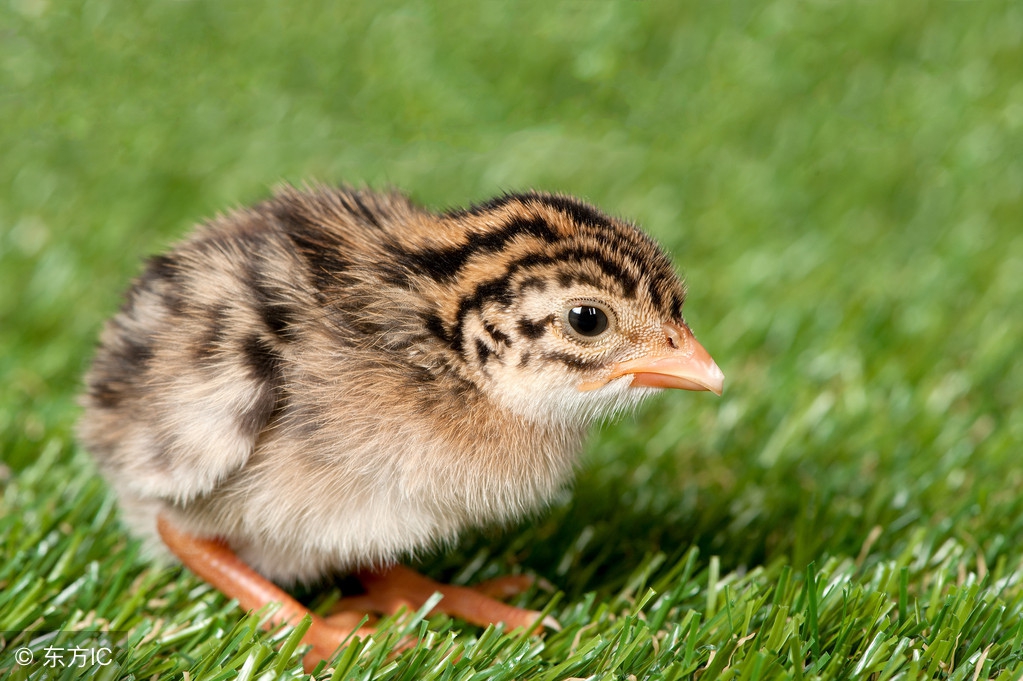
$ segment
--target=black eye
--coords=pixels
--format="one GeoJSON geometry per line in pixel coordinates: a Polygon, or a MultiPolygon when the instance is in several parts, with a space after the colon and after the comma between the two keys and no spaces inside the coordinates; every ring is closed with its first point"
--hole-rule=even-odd
{"type": "Polygon", "coordinates": [[[567,318],[569,324],[574,331],[585,338],[594,338],[603,333],[608,327],[609,322],[606,312],[596,307],[584,305],[571,308],[568,312],[567,318]]]}

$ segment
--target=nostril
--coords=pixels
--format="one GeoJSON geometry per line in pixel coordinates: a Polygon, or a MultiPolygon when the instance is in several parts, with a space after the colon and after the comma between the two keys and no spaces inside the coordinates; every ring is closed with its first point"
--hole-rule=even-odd
{"type": "Polygon", "coordinates": [[[662,328],[665,334],[669,346],[673,349],[682,349],[683,340],[679,331],[674,325],[668,324],[664,324],[662,328]]]}

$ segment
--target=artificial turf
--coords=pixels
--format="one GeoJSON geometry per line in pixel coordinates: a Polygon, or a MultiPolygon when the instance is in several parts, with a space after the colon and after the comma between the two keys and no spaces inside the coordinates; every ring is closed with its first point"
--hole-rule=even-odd
{"type": "MultiPolygon", "coordinates": [[[[522,571],[545,577],[556,591],[528,593],[516,602],[552,612],[564,629],[539,638],[478,629],[442,616],[399,619],[344,651],[320,679],[665,679],[1020,678],[1023,674],[1023,451],[1023,16],[1023,7],[1008,3],[678,3],[653,1],[326,3],[11,0],[0,5],[0,632],[7,632],[0,677],[252,679],[302,675],[295,631],[270,632],[186,571],[151,564],[118,524],[114,499],[73,437],[76,395],[99,328],[144,257],[160,250],[204,216],[263,197],[276,182],[308,179],[400,188],[438,209],[530,187],[574,193],[642,224],[669,248],[689,280],[688,320],[728,376],[724,396],[664,394],[633,417],[593,433],[574,488],[537,519],[471,536],[418,562],[427,574],[461,583],[522,571]],[[46,633],[73,629],[106,631],[114,662],[92,668],[16,666],[12,651],[30,642],[36,654],[65,640],[46,633]],[[394,658],[388,647],[401,635],[421,636],[423,644],[394,658]]],[[[303,595],[323,608],[339,593],[327,587],[303,595]]]]}

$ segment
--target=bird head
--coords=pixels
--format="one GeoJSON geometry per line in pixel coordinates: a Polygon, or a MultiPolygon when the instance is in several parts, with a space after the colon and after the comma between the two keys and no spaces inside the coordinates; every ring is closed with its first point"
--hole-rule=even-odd
{"type": "Polygon", "coordinates": [[[426,324],[449,347],[455,365],[498,405],[532,421],[584,423],[628,408],[661,389],[706,390],[721,394],[724,374],[693,336],[681,313],[686,291],[670,260],[657,244],[632,224],[611,217],[575,199],[558,195],[530,193],[505,195],[486,204],[445,214],[429,248],[419,249],[418,268],[428,274],[425,294],[435,302],[426,324]]]}

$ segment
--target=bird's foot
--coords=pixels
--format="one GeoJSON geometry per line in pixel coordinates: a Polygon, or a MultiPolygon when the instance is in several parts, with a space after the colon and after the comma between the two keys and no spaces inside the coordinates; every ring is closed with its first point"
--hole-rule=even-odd
{"type": "Polygon", "coordinates": [[[157,520],[158,531],[166,545],[183,563],[200,577],[230,598],[235,598],[243,609],[251,611],[258,610],[271,603],[279,603],[279,607],[266,622],[266,628],[273,628],[283,624],[295,626],[307,615],[313,619],[302,640],[313,647],[302,660],[308,673],[321,661],[329,660],[345,641],[353,637],[365,637],[375,633],[374,627],[362,625],[362,616],[332,616],[328,619],[315,615],[285,592],[261,576],[245,563],[223,542],[213,539],[193,536],[180,530],[161,514],[157,520]]]}
{"type": "Polygon", "coordinates": [[[524,576],[509,576],[486,581],[474,587],[465,587],[441,584],[403,566],[394,566],[378,571],[364,571],[357,574],[367,592],[362,595],[341,599],[335,606],[335,613],[349,617],[354,613],[372,612],[393,614],[404,608],[415,611],[423,607],[434,593],[440,593],[442,598],[432,609],[480,626],[503,623],[512,629],[520,627],[540,631],[545,627],[559,631],[560,625],[552,616],[543,617],[541,612],[512,606],[495,599],[510,597],[526,591],[536,583],[532,578],[524,576]]]}
{"type": "MultiPolygon", "coordinates": [[[[530,578],[510,576],[484,582],[475,589],[440,584],[400,565],[377,572],[363,572],[358,575],[368,591],[365,595],[340,600],[330,616],[322,617],[314,614],[284,591],[261,576],[245,563],[223,541],[191,535],[178,529],[164,515],[157,518],[158,531],[168,548],[193,572],[230,598],[236,599],[244,610],[255,611],[275,602],[280,606],[266,622],[267,629],[284,624],[295,626],[307,615],[313,620],[302,641],[312,647],[302,660],[308,673],[320,662],[331,658],[342,644],[354,637],[364,638],[377,632],[371,624],[363,624],[365,612],[395,613],[403,607],[418,611],[436,591],[444,596],[434,609],[481,626],[502,622],[512,628],[542,626],[560,630],[558,622],[549,616],[539,623],[541,612],[513,607],[499,601],[493,597],[509,597],[529,589],[534,584],[530,578]]],[[[393,652],[405,650],[412,641],[400,641],[393,652]]]]}
{"type": "Polygon", "coordinates": [[[524,575],[508,575],[478,582],[469,588],[488,597],[501,600],[513,597],[526,592],[535,586],[542,590],[550,592],[554,591],[553,585],[545,579],[524,575]]]}

